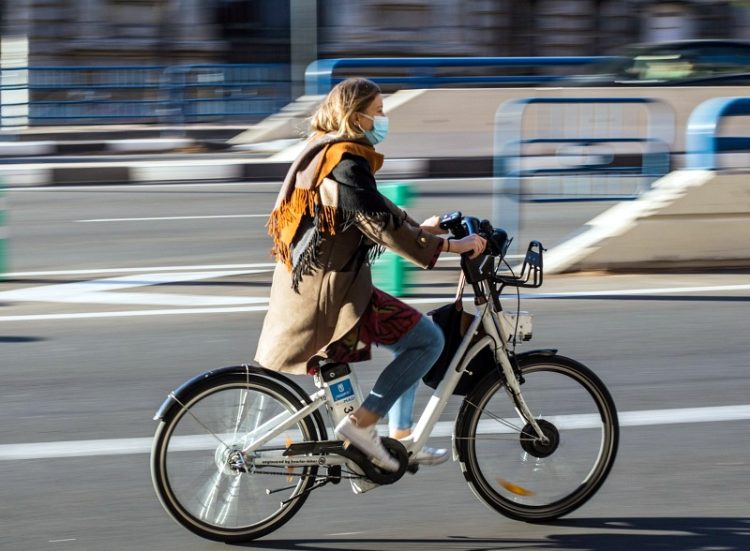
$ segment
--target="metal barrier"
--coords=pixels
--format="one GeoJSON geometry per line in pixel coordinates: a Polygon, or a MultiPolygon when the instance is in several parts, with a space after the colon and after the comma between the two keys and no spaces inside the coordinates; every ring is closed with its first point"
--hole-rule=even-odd
{"type": "Polygon", "coordinates": [[[0,78],[3,84],[0,91],[27,89],[27,97],[23,102],[5,103],[0,107],[8,113],[25,107],[27,121],[14,122],[7,115],[2,117],[4,128],[27,125],[142,123],[164,123],[177,124],[214,121],[228,119],[246,122],[259,120],[278,111],[292,100],[288,65],[255,65],[122,66],[48,67],[29,67],[2,69],[3,73],[27,74],[26,83],[0,78]]]}
{"type": "Polygon", "coordinates": [[[723,118],[733,116],[750,116],[750,97],[735,96],[712,98],[698,105],[692,112],[688,121],[686,133],[686,150],[687,154],[686,169],[718,170],[717,154],[722,152],[750,150],[750,137],[719,136],[720,126],[723,118]]]}
{"type": "Polygon", "coordinates": [[[675,125],[673,112],[666,104],[649,98],[626,97],[610,98],[532,97],[506,102],[498,108],[495,118],[493,202],[493,220],[503,220],[503,226],[514,235],[520,235],[520,203],[526,201],[596,200],[617,200],[634,198],[655,180],[669,171],[669,145],[673,139],[675,125]],[[536,117],[527,117],[528,108],[533,105],[550,107],[547,112],[535,113],[536,117]],[[640,112],[625,112],[625,105],[635,105],[640,112]]]}
{"type": "Polygon", "coordinates": [[[310,95],[324,95],[338,82],[345,79],[347,75],[341,75],[346,69],[355,70],[357,76],[367,76],[382,86],[394,86],[400,88],[426,88],[456,86],[499,85],[509,86],[534,85],[559,79],[559,75],[543,74],[533,74],[540,68],[558,68],[564,66],[578,66],[598,61],[604,61],[618,58],[603,56],[590,57],[572,56],[555,56],[551,57],[425,57],[403,58],[342,58],[317,60],[308,66],[305,73],[305,94],[310,95]],[[503,68],[511,74],[497,75],[497,68],[503,68]],[[470,74],[479,68],[483,69],[480,74],[470,74]]]}

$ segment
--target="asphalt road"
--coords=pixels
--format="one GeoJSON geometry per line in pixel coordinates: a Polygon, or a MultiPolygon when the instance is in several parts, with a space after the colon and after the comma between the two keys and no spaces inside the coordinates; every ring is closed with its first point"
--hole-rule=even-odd
{"type": "MultiPolygon", "coordinates": [[[[148,445],[156,425],[151,418],[168,391],[202,370],[251,360],[269,288],[268,244],[263,226],[278,184],[10,190],[10,273],[0,288],[0,417],[3,421],[0,436],[0,547],[3,551],[52,550],[221,550],[221,545],[201,540],[175,524],[162,510],[152,490],[148,470],[148,445]]],[[[550,525],[531,525],[508,520],[484,507],[469,491],[456,464],[451,462],[406,477],[396,485],[355,497],[345,485],[318,490],[289,524],[247,548],[298,550],[664,550],[744,550],[750,548],[749,378],[747,305],[750,287],[746,272],[552,276],[522,304],[534,314],[534,339],[524,348],[553,348],[592,367],[610,387],[623,420],[620,454],[611,476],[591,502],[567,518],[550,525]]],[[[601,203],[525,205],[522,239],[538,238],[551,247],[608,205],[601,203]]],[[[453,209],[488,217],[491,199],[477,182],[426,183],[410,211],[418,218],[453,209]]],[[[443,262],[431,273],[414,272],[409,294],[425,311],[449,297],[457,274],[453,262],[443,262]]],[[[385,357],[381,354],[360,369],[360,382],[367,389],[385,357]]],[[[460,403],[455,398],[441,421],[450,421],[460,403]]],[[[434,439],[435,444],[449,446],[449,437],[434,439]]],[[[427,399],[427,389],[421,389],[418,406],[427,399]]]]}

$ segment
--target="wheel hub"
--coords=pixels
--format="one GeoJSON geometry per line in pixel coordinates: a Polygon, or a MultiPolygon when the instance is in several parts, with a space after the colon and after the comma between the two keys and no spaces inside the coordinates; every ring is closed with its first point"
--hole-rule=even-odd
{"type": "Polygon", "coordinates": [[[215,462],[219,470],[228,475],[235,475],[245,471],[249,467],[246,462],[241,448],[237,446],[233,446],[227,447],[221,444],[215,451],[215,462]]]}
{"type": "Polygon", "coordinates": [[[551,423],[543,419],[538,419],[537,423],[544,436],[544,439],[538,437],[537,433],[531,424],[527,424],[521,432],[520,439],[520,444],[524,451],[538,458],[544,458],[553,454],[559,445],[560,438],[558,429],[551,423]]]}

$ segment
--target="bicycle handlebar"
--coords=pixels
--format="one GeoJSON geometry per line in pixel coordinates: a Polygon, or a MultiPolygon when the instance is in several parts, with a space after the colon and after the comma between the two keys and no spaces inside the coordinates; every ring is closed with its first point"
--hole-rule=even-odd
{"type": "Polygon", "coordinates": [[[528,247],[520,273],[517,277],[496,276],[496,265],[503,261],[513,237],[508,237],[507,232],[499,228],[495,229],[487,219],[481,220],[475,217],[465,216],[459,211],[453,211],[442,216],[439,224],[440,228],[446,230],[454,237],[461,238],[474,233],[479,234],[487,240],[485,251],[474,259],[470,259],[467,255],[462,255],[461,265],[469,283],[475,285],[484,280],[489,280],[501,286],[528,287],[541,287],[543,280],[543,245],[538,241],[531,241],[528,247]]]}

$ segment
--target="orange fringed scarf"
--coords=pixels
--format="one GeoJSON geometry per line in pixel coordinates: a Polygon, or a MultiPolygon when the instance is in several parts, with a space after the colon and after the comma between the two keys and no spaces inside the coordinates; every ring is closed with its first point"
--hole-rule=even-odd
{"type": "Polygon", "coordinates": [[[312,140],[291,166],[287,174],[267,224],[268,232],[273,239],[272,253],[291,270],[293,269],[292,244],[304,217],[316,218],[317,232],[329,235],[335,235],[337,221],[337,206],[319,205],[319,187],[321,183],[340,162],[344,154],[348,153],[365,158],[369,163],[374,173],[382,167],[383,157],[368,143],[353,141],[349,138],[341,138],[325,135],[312,140]]]}

